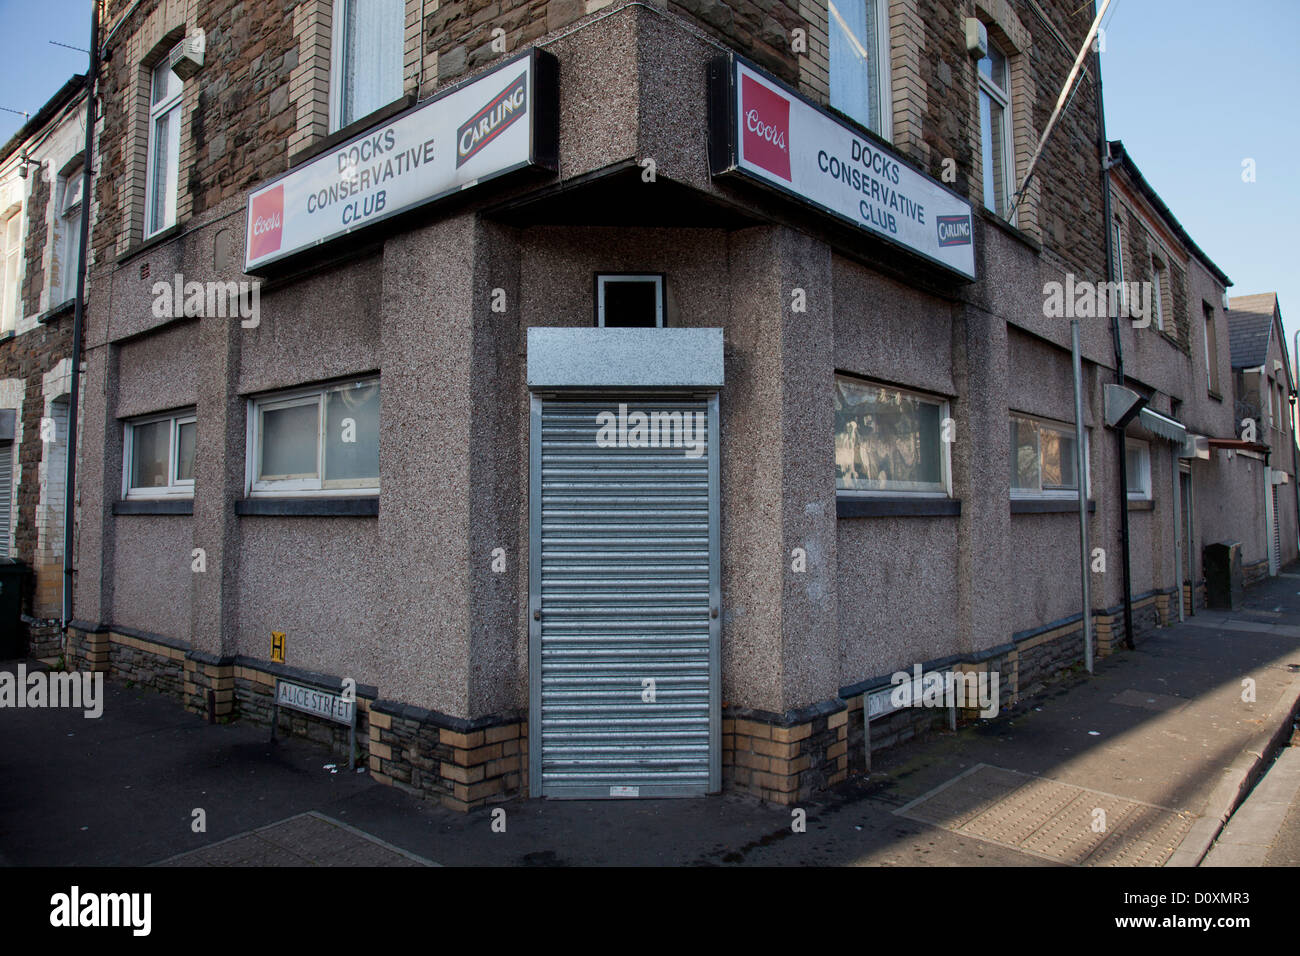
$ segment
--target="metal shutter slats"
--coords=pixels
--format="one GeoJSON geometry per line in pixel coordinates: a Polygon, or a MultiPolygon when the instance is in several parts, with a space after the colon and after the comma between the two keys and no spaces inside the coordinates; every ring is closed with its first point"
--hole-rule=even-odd
{"type": "MultiPolygon", "coordinates": [[[[598,416],[625,403],[630,411],[677,413],[708,423],[709,401],[614,399],[606,401],[545,400],[541,402],[537,502],[538,605],[541,611],[536,679],[540,686],[539,761],[542,794],[550,796],[611,796],[611,788],[633,788],[642,796],[695,795],[707,792],[710,782],[712,648],[710,618],[712,585],[710,456],[688,457],[685,447],[639,448],[597,447],[598,416]],[[655,680],[655,703],[642,701],[645,678],[655,680]]],[[[707,427],[693,438],[713,441],[707,427]]]]}

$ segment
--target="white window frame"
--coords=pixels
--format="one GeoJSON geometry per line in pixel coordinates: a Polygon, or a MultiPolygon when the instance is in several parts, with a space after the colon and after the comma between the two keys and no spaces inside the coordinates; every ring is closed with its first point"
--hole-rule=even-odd
{"type": "MultiPolygon", "coordinates": [[[[836,64],[830,61],[830,35],[837,29],[842,30],[869,61],[874,56],[874,65],[868,63],[868,69],[873,70],[878,98],[879,129],[875,129],[839,104],[832,102],[831,106],[873,132],[886,141],[892,142],[892,115],[893,111],[891,46],[889,20],[889,0],[862,0],[862,2],[874,2],[876,25],[876,47],[874,51],[866,50],[857,37],[853,35],[835,7],[835,0],[827,0],[827,46],[828,72],[836,69],[836,64]]],[[[866,107],[868,119],[870,114],[870,103],[866,107]]]]}
{"type": "Polygon", "coordinates": [[[0,334],[14,330],[22,313],[19,294],[22,284],[24,259],[23,254],[24,225],[22,204],[14,204],[9,215],[0,214],[0,334]],[[9,246],[9,233],[11,222],[17,222],[17,241],[13,248],[9,246]],[[11,259],[13,264],[12,287],[9,276],[11,259]]]}
{"type": "MultiPolygon", "coordinates": [[[[934,490],[917,490],[878,488],[856,489],[835,488],[836,495],[848,498],[897,498],[901,497],[942,500],[952,497],[951,442],[943,440],[944,422],[950,419],[950,401],[944,397],[874,380],[836,372],[832,378],[849,380],[868,387],[889,389],[911,398],[939,407],[940,432],[939,439],[940,448],[941,488],[934,490]]],[[[833,444],[836,436],[832,434],[833,444]]]]}
{"type": "Polygon", "coordinates": [[[665,287],[663,274],[653,273],[598,273],[596,279],[596,325],[600,328],[606,327],[605,301],[605,289],[608,284],[618,282],[653,282],[655,286],[656,318],[655,328],[665,328],[665,287]]]}
{"type": "Polygon", "coordinates": [[[123,422],[124,432],[122,486],[124,499],[143,499],[193,497],[195,483],[193,478],[184,480],[177,478],[180,426],[188,424],[196,424],[196,414],[193,410],[133,418],[123,422]],[[169,420],[168,486],[131,487],[132,462],[134,451],[133,432],[136,427],[154,424],[169,420]]]}
{"type": "Polygon", "coordinates": [[[1141,482],[1141,487],[1136,491],[1130,482],[1128,488],[1128,500],[1133,501],[1149,501],[1153,499],[1151,474],[1152,470],[1150,443],[1136,439],[1126,439],[1125,445],[1126,453],[1125,468],[1127,469],[1128,455],[1135,451],[1140,455],[1139,459],[1141,482]]]}
{"type": "MultiPolygon", "coordinates": [[[[1010,497],[1016,500],[1063,499],[1074,500],[1078,498],[1078,488],[1056,489],[1042,489],[1042,456],[1041,441],[1039,441],[1037,451],[1040,489],[1023,489],[1012,487],[1010,491],[1010,497]]],[[[1066,436],[1072,441],[1076,439],[1076,430],[1074,425],[1012,410],[1007,420],[1018,419],[1030,422],[1038,426],[1040,430],[1046,428],[1066,436]]],[[[1084,474],[1082,478],[1087,499],[1091,497],[1090,472],[1091,468],[1090,453],[1090,431],[1085,427],[1083,436],[1084,454],[1084,474]]]]}
{"type": "Polygon", "coordinates": [[[153,102],[155,79],[158,73],[164,70],[173,77],[166,57],[150,69],[148,88],[149,103],[145,179],[144,235],[146,239],[175,225],[179,185],[179,166],[181,111],[184,82],[176,77],[176,91],[157,103],[153,102]],[[155,177],[157,153],[161,146],[167,150],[168,193],[165,197],[162,222],[153,222],[153,210],[159,185],[155,177]],[[163,117],[168,117],[168,142],[164,144],[157,143],[157,124],[163,117]]]}
{"type": "Polygon", "coordinates": [[[325,480],[324,476],[327,420],[326,398],[329,393],[379,383],[381,377],[374,375],[356,379],[274,393],[250,398],[247,403],[247,429],[245,494],[249,497],[362,497],[378,496],[380,489],[380,480],[378,474],[374,478],[325,480]],[[316,473],[314,477],[303,476],[269,479],[259,478],[262,453],[262,416],[265,411],[313,404],[317,405],[318,413],[316,473]]]}
{"type": "MultiPolygon", "coordinates": [[[[1016,178],[1014,152],[1012,148],[1013,124],[1013,108],[1010,88],[1012,55],[1008,53],[990,37],[989,42],[990,50],[996,49],[1005,61],[1007,73],[1007,89],[1003,89],[980,69],[977,60],[975,66],[979,93],[986,94],[1002,106],[1002,119],[998,139],[1003,158],[1004,181],[1003,190],[1008,210],[1014,197],[1016,178]]],[[[996,215],[1006,218],[1006,209],[990,209],[996,215]]],[[[981,180],[981,204],[989,208],[984,202],[983,184],[981,180]]],[[[977,111],[977,128],[982,128],[977,111]]],[[[983,162],[983,143],[981,142],[981,159],[983,162]]],[[[1015,223],[1016,217],[1012,216],[1008,221],[1015,223]]],[[[985,169],[982,175],[988,175],[990,171],[985,169]]]]}
{"type": "MultiPolygon", "coordinates": [[[[344,72],[348,65],[346,61],[346,43],[343,36],[345,25],[345,5],[354,0],[333,0],[329,88],[329,129],[332,133],[364,118],[369,113],[345,118],[343,114],[345,105],[344,92],[344,72]]],[[[399,91],[394,100],[401,98],[402,93],[399,85],[399,91]]],[[[404,52],[399,58],[399,64],[404,63],[404,52]]],[[[402,41],[403,49],[405,40],[403,34],[402,41]]],[[[402,20],[405,24],[405,11],[402,20]]],[[[376,109],[383,108],[384,103],[376,109]]]]}
{"type": "Polygon", "coordinates": [[[82,194],[84,186],[84,165],[78,164],[73,171],[64,177],[59,206],[61,281],[58,298],[52,305],[56,305],[74,298],[76,293],[81,235],[81,203],[85,200],[82,194]],[[76,195],[76,202],[69,207],[69,197],[76,195]]]}

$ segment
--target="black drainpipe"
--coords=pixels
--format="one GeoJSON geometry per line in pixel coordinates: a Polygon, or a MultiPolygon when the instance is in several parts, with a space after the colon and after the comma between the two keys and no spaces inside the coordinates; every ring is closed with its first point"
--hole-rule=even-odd
{"type": "MultiPolygon", "coordinates": [[[[1125,429],[1118,429],[1116,435],[1119,469],[1122,578],[1123,582],[1124,644],[1129,649],[1134,649],[1131,589],[1130,540],[1125,429]]],[[[1096,86],[1096,98],[1099,128],[1099,151],[1101,162],[1101,181],[1103,204],[1107,283],[1114,284],[1113,215],[1109,185],[1110,152],[1105,126],[1100,54],[1094,51],[1096,86]]],[[[1118,310],[1111,305],[1111,328],[1116,370],[1116,382],[1123,387],[1125,383],[1124,364],[1118,310]]]]}
{"type": "Polygon", "coordinates": [[[83,334],[91,207],[93,191],[93,151],[97,76],[99,68],[99,2],[94,2],[92,8],[89,69],[86,82],[86,123],[83,170],[83,197],[80,228],[81,237],[75,300],[71,360],[72,369],[69,400],[67,451],[65,467],[65,496],[62,607],[62,626],[65,636],[72,614],[73,559],[78,408],[79,402],[79,383],[83,334]]]}

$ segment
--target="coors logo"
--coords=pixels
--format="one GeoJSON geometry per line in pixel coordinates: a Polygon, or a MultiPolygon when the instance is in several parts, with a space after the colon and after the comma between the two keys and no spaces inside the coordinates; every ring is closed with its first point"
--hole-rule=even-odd
{"type": "Polygon", "coordinates": [[[249,260],[254,260],[279,250],[281,245],[284,216],[284,199],[283,184],[253,198],[250,212],[249,237],[249,260]]]}
{"type": "Polygon", "coordinates": [[[457,130],[457,169],[484,148],[527,111],[526,71],[494,97],[457,130]]]}
{"type": "Polygon", "coordinates": [[[791,181],[791,164],[788,139],[789,131],[790,101],[779,93],[745,74],[742,78],[741,103],[742,144],[744,159],[787,181],[791,181]]]}

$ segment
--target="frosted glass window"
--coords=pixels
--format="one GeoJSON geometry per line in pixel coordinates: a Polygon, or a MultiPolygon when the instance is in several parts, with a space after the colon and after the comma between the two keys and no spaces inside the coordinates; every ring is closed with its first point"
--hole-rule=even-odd
{"type": "Polygon", "coordinates": [[[831,106],[879,135],[888,138],[890,105],[887,101],[889,59],[887,28],[882,22],[884,0],[828,0],[828,20],[831,106]]]}
{"type": "Polygon", "coordinates": [[[314,403],[262,410],[261,439],[262,454],[258,478],[304,478],[318,476],[319,430],[319,404],[314,403]]]}
{"type": "Polygon", "coordinates": [[[374,382],[329,392],[326,397],[327,417],[325,448],[325,478],[329,481],[375,480],[378,476],[379,444],[379,384],[374,382]]]}

